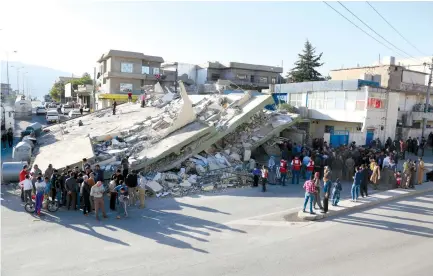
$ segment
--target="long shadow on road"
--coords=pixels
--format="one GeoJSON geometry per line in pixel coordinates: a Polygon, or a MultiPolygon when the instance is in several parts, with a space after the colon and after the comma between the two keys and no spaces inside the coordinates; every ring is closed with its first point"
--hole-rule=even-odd
{"type": "MultiPolygon", "coordinates": [[[[244,231],[233,228],[217,222],[193,216],[168,211],[160,209],[155,209],[150,208],[142,210],[137,209],[127,219],[115,220],[115,214],[111,214],[108,219],[104,219],[100,222],[96,221],[94,216],[84,217],[81,211],[65,211],[62,209],[55,213],[44,213],[40,220],[47,223],[57,224],[66,228],[104,241],[128,247],[130,244],[117,238],[114,232],[123,230],[141,237],[153,240],[157,243],[173,247],[185,249],[190,249],[202,253],[210,253],[207,251],[196,247],[180,238],[188,238],[200,242],[209,242],[206,238],[210,236],[212,232],[216,233],[225,231],[229,231],[239,233],[247,233],[244,231]],[[107,235],[103,234],[96,229],[101,227],[106,229],[113,233],[107,235]]],[[[7,192],[2,193],[2,206],[14,212],[25,213],[24,208],[17,196],[7,192]]],[[[169,209],[175,209],[180,210],[185,207],[192,208],[205,213],[211,212],[226,215],[231,215],[228,213],[219,211],[212,208],[182,203],[178,203],[174,200],[165,199],[171,202],[165,206],[169,209]]],[[[109,206],[107,200],[105,206],[109,206]]]]}

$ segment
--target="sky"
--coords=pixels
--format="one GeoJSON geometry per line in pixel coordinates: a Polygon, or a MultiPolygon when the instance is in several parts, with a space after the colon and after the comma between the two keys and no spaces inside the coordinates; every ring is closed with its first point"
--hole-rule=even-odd
{"type": "MultiPolygon", "coordinates": [[[[4,61],[9,50],[8,60],[47,67],[80,75],[84,72],[92,72],[98,58],[110,49],[142,52],[148,55],[162,56],[165,60],[198,64],[217,60],[223,62],[233,61],[274,66],[283,64],[285,73],[292,68],[307,39],[313,44],[318,53],[323,52],[322,60],[325,64],[318,70],[326,76],[331,69],[369,65],[378,60],[379,56],[391,56],[402,57],[396,50],[392,51],[367,36],[322,2],[173,2],[115,1],[42,1],[4,0],[2,4],[0,22],[0,57],[4,61]]],[[[433,55],[433,38],[431,34],[433,23],[433,2],[370,2],[384,17],[423,53],[418,52],[392,29],[364,2],[343,2],[349,9],[376,31],[399,48],[415,57],[433,55]]],[[[375,35],[336,2],[327,2],[363,29],[375,35]]],[[[33,78],[32,83],[38,82],[33,78]]]]}

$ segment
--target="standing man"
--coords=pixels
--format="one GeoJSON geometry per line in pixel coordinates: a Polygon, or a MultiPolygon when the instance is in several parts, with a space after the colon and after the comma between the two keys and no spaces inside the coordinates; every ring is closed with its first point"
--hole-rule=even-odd
{"type": "Polygon", "coordinates": [[[24,202],[32,202],[32,195],[33,185],[31,180],[30,179],[30,175],[26,173],[24,181],[21,182],[22,188],[24,192],[24,202]]]}
{"type": "Polygon", "coordinates": [[[48,168],[46,169],[44,173],[44,177],[48,177],[50,179],[52,176],[54,172],[54,170],[52,164],[49,164],[48,168]]]}
{"type": "MultiPolygon", "coordinates": [[[[26,177],[28,174],[27,167],[28,169],[27,165],[23,165],[23,167],[19,174],[19,179],[20,185],[26,178],[26,177]]],[[[21,201],[24,202],[25,202],[24,197],[24,188],[21,184],[21,201]]]]}
{"type": "Polygon", "coordinates": [[[365,164],[362,164],[361,168],[362,168],[361,174],[362,176],[361,184],[360,185],[360,189],[361,195],[364,199],[364,196],[368,197],[368,179],[369,175],[368,170],[365,164]]]}
{"type": "Polygon", "coordinates": [[[296,184],[299,184],[299,179],[301,167],[301,162],[298,156],[295,156],[291,163],[292,167],[292,184],[295,184],[295,177],[296,179],[296,184]]]}
{"type": "Polygon", "coordinates": [[[7,133],[7,137],[9,148],[12,148],[13,146],[14,135],[13,130],[12,128],[9,128],[7,133]]]}
{"type": "Polygon", "coordinates": [[[129,200],[130,204],[135,205],[136,203],[136,197],[135,195],[137,190],[138,182],[138,177],[135,170],[132,170],[131,173],[128,174],[125,180],[126,188],[127,186],[127,191],[129,196],[129,200]]]}
{"type": "Polygon", "coordinates": [[[287,175],[287,161],[283,159],[281,159],[280,162],[280,174],[281,176],[280,181],[283,187],[284,185],[285,187],[285,182],[287,175]]]}
{"type": "Polygon", "coordinates": [[[351,190],[352,201],[356,202],[359,196],[359,192],[362,179],[362,177],[361,168],[357,168],[357,170],[355,174],[351,190]]]}
{"type": "Polygon", "coordinates": [[[422,158],[424,155],[424,151],[427,144],[427,142],[425,138],[423,136],[421,140],[420,146],[422,153],[421,151],[422,158]]]}
{"type": "Polygon", "coordinates": [[[116,115],[116,111],[117,103],[115,99],[112,106],[112,109],[113,115],[116,115]]]}
{"type": "MultiPolygon", "coordinates": [[[[129,170],[129,162],[128,160],[129,156],[126,156],[126,157],[122,159],[121,164],[123,171],[122,170],[123,178],[125,178],[126,178],[128,174],[129,170]]],[[[118,182],[117,185],[119,185],[118,182]]],[[[125,179],[121,179],[123,180],[125,179]]]]}
{"type": "Polygon", "coordinates": [[[423,183],[424,175],[424,171],[425,165],[423,159],[420,157],[419,159],[417,172],[418,174],[417,180],[417,184],[420,185],[423,183]]]}
{"type": "Polygon", "coordinates": [[[2,131],[1,140],[2,145],[2,149],[5,150],[7,146],[7,133],[4,131],[2,131]]]}
{"type": "Polygon", "coordinates": [[[82,171],[85,172],[87,168],[91,168],[91,165],[90,164],[86,158],[83,158],[82,161],[82,171]]]}
{"type": "Polygon", "coordinates": [[[313,202],[315,198],[315,192],[316,194],[315,186],[313,180],[306,180],[303,187],[305,190],[305,198],[304,202],[303,211],[305,214],[306,210],[305,210],[308,203],[309,200],[310,202],[310,214],[315,214],[313,211],[313,202]]]}
{"type": "Polygon", "coordinates": [[[76,194],[78,189],[77,178],[77,174],[75,173],[71,173],[69,178],[66,181],[65,186],[67,194],[67,201],[66,205],[69,211],[72,204],[74,210],[78,210],[76,208],[76,194]]]}
{"type": "Polygon", "coordinates": [[[341,155],[338,155],[337,158],[334,159],[331,165],[332,170],[333,172],[332,179],[343,179],[342,175],[343,167],[344,165],[343,160],[341,155]]]}
{"type": "Polygon", "coordinates": [[[132,92],[130,91],[129,90],[127,94],[128,96],[128,103],[131,103],[132,101],[132,92]]]}
{"type": "Polygon", "coordinates": [[[314,171],[314,162],[311,157],[307,165],[306,170],[306,180],[311,180],[313,171],[314,171]]]}
{"type": "Polygon", "coordinates": [[[350,182],[353,178],[355,163],[351,156],[349,156],[345,163],[347,176],[346,177],[350,182]]]}

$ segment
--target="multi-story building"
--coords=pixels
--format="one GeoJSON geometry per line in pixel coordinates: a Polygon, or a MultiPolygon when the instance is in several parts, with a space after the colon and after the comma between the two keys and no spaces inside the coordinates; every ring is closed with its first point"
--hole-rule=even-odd
{"type": "Polygon", "coordinates": [[[116,50],[111,50],[107,53],[102,55],[98,61],[97,74],[97,98],[102,104],[99,108],[104,107],[114,99],[121,101],[126,100],[127,94],[130,91],[135,97],[143,92],[143,86],[155,84],[158,82],[173,84],[175,79],[173,73],[165,74],[161,69],[161,65],[164,61],[162,57],[146,55],[142,53],[116,50]]]}
{"type": "MultiPolygon", "coordinates": [[[[269,87],[269,84],[275,84],[280,83],[282,78],[280,74],[283,72],[283,67],[250,64],[234,62],[230,62],[225,64],[216,61],[214,62],[208,62],[204,64],[198,65],[182,63],[175,63],[178,74],[178,78],[187,81],[196,85],[198,92],[203,93],[209,92],[208,90],[213,88],[215,90],[214,84],[218,81],[224,81],[233,88],[251,89],[260,91],[269,87]]],[[[170,64],[171,65],[163,65],[163,67],[171,67],[174,65],[170,64]]]]}
{"type": "Polygon", "coordinates": [[[347,144],[353,141],[360,145],[368,144],[371,140],[376,138],[385,139],[389,136],[394,137],[398,113],[397,109],[388,108],[398,104],[398,94],[379,87],[379,83],[370,81],[355,79],[356,80],[334,81],[322,81],[284,84],[271,86],[271,91],[283,95],[282,102],[286,102],[293,106],[298,107],[303,117],[310,120],[304,128],[308,134],[309,140],[316,138],[323,138],[328,142],[335,146],[342,144],[347,144]]]}
{"type": "Polygon", "coordinates": [[[416,137],[420,137],[422,130],[422,121],[425,116],[428,121],[427,128],[433,128],[433,105],[428,109],[432,112],[424,113],[425,100],[427,91],[426,81],[428,78],[428,74],[419,70],[421,68],[415,68],[418,70],[414,70],[412,65],[409,70],[406,66],[397,65],[394,57],[387,57],[379,64],[366,67],[360,67],[331,70],[330,73],[332,80],[346,80],[356,78],[361,78],[367,80],[371,80],[379,82],[381,86],[389,91],[393,91],[398,92],[398,104],[393,108],[397,108],[398,112],[397,123],[397,131],[396,135],[398,138],[416,137]]]}

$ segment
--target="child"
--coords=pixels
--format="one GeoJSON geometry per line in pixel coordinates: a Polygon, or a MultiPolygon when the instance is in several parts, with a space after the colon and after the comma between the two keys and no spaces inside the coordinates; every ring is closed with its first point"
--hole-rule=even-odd
{"type": "Polygon", "coordinates": [[[46,185],[45,181],[42,180],[42,177],[38,176],[40,177],[37,177],[37,180],[35,184],[36,193],[35,212],[39,217],[42,206],[46,185]]]}
{"type": "Polygon", "coordinates": [[[333,185],[332,190],[332,197],[331,195],[332,204],[333,206],[337,206],[340,199],[340,194],[342,190],[342,186],[339,179],[338,177],[333,185]]]}
{"type": "Polygon", "coordinates": [[[396,179],[398,189],[399,188],[401,188],[401,182],[402,178],[401,175],[401,171],[399,171],[394,174],[396,179]]]}
{"type": "Polygon", "coordinates": [[[261,171],[262,181],[262,192],[266,192],[266,186],[268,178],[268,170],[266,166],[263,166],[261,171]]]}
{"type": "Polygon", "coordinates": [[[252,173],[253,173],[254,182],[253,187],[258,187],[258,184],[261,172],[257,167],[258,166],[256,166],[253,171],[252,173]]]}
{"type": "Polygon", "coordinates": [[[115,187],[115,191],[117,192],[118,198],[117,196],[118,204],[118,209],[117,207],[118,214],[116,218],[118,219],[122,218],[120,216],[122,210],[124,213],[125,217],[128,217],[127,209],[127,205],[129,201],[129,196],[126,184],[125,186],[122,180],[121,180],[119,185],[115,187]]]}

